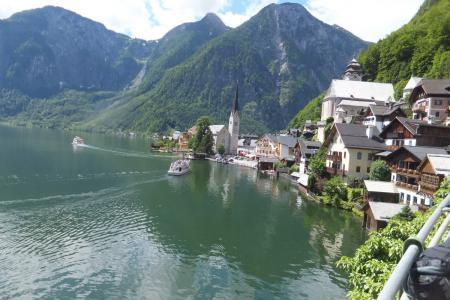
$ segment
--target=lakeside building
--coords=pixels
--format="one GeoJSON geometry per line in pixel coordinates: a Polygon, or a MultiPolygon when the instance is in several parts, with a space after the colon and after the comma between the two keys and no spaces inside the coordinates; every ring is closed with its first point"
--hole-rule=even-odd
{"type": "Polygon", "coordinates": [[[401,117],[396,117],[393,121],[386,126],[379,136],[384,139],[386,145],[389,150],[395,150],[404,145],[415,146],[446,147],[450,144],[450,127],[427,123],[429,122],[418,120],[413,120],[401,117]]]}
{"type": "MultiPolygon", "coordinates": [[[[392,84],[388,83],[379,83],[362,81],[362,69],[359,63],[354,59],[348,64],[342,79],[333,79],[327,91],[322,104],[321,117],[321,121],[325,121],[332,116],[335,123],[350,123],[354,118],[359,116],[371,105],[382,105],[394,101],[394,89],[392,84]]],[[[318,123],[319,127],[319,136],[323,139],[318,141],[323,142],[324,135],[323,134],[324,126],[319,126],[323,123],[318,123]]]]}
{"type": "Polygon", "coordinates": [[[366,179],[370,171],[370,165],[374,159],[375,154],[384,150],[385,146],[382,139],[378,138],[378,131],[376,127],[372,126],[366,126],[359,124],[355,124],[335,123],[332,128],[330,133],[324,144],[327,149],[326,169],[329,174],[345,177],[347,182],[354,179],[366,179]]]}
{"type": "Polygon", "coordinates": [[[277,160],[282,160],[294,162],[295,160],[295,146],[300,139],[289,135],[278,135],[266,134],[256,142],[255,155],[258,157],[269,157],[279,159],[277,160]]]}
{"type": "Polygon", "coordinates": [[[313,155],[315,155],[320,148],[322,144],[318,141],[298,140],[297,144],[294,146],[294,150],[295,162],[299,164],[299,173],[302,174],[306,174],[309,160],[313,155]]]}
{"type": "Polygon", "coordinates": [[[387,105],[369,105],[368,109],[364,113],[362,117],[364,118],[362,124],[366,126],[376,126],[379,132],[380,132],[388,125],[397,117],[406,117],[406,115],[401,108],[401,103],[390,103],[387,105]]]}
{"type": "MultiPolygon", "coordinates": [[[[430,162],[425,165],[422,163],[427,159],[427,155],[438,155],[444,166],[444,172],[450,161],[450,158],[446,150],[447,149],[434,147],[408,146],[403,146],[398,149],[387,156],[386,161],[391,169],[391,181],[396,184],[399,195],[399,201],[404,203],[431,206],[432,202],[433,193],[426,191],[436,190],[440,183],[441,178],[437,179],[438,176],[432,167],[429,166],[430,162]],[[423,173],[424,185],[424,189],[421,189],[420,183],[422,176],[421,168],[428,172],[423,173]]],[[[436,163],[434,156],[432,156],[433,163],[436,163]]]]}
{"type": "Polygon", "coordinates": [[[364,180],[364,184],[366,192],[364,197],[366,202],[369,201],[378,202],[399,203],[399,196],[398,198],[399,193],[397,187],[394,182],[390,181],[384,181],[364,180]]]}
{"type": "MultiPolygon", "coordinates": [[[[387,226],[387,224],[393,217],[401,212],[403,208],[408,205],[402,204],[370,201],[366,203],[363,209],[364,213],[363,222],[363,227],[370,231],[378,230],[387,226]]],[[[418,207],[414,205],[410,206],[412,212],[418,212],[418,207]]]]}
{"type": "Polygon", "coordinates": [[[224,146],[225,151],[230,148],[229,141],[230,143],[229,133],[228,129],[223,125],[210,125],[209,128],[213,136],[213,151],[218,154],[218,149],[221,145],[224,146]]]}
{"type": "Polygon", "coordinates": [[[409,101],[413,111],[413,119],[428,121],[445,124],[450,121],[449,115],[450,107],[450,79],[444,79],[434,80],[422,79],[414,88],[411,93],[409,101]]]}

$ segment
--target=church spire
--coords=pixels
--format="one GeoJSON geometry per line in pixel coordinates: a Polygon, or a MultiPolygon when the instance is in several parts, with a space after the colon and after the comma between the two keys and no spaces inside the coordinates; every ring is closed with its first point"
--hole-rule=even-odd
{"type": "Polygon", "coordinates": [[[232,107],[232,113],[238,112],[239,111],[238,98],[238,83],[236,83],[236,89],[235,96],[232,107]]]}

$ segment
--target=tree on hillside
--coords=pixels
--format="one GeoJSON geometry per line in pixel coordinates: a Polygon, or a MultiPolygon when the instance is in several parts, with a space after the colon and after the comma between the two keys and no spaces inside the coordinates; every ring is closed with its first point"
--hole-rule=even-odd
{"type": "Polygon", "coordinates": [[[325,177],[326,175],[326,167],[325,163],[326,159],[326,150],[325,148],[321,148],[315,155],[310,158],[308,167],[311,175],[319,177],[325,177]]]}
{"type": "Polygon", "coordinates": [[[391,177],[391,172],[389,167],[385,161],[379,160],[373,161],[370,167],[369,179],[371,180],[384,181],[390,181],[391,177]]]}
{"type": "Polygon", "coordinates": [[[213,154],[213,136],[211,131],[209,127],[211,123],[208,117],[200,117],[197,121],[196,125],[197,127],[197,132],[194,138],[193,148],[194,152],[200,153],[213,154]]]}

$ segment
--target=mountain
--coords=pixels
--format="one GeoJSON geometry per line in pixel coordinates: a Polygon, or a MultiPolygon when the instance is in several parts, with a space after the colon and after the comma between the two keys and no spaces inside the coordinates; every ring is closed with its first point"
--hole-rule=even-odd
{"type": "Polygon", "coordinates": [[[137,39],[133,39],[106,29],[103,25],[80,16],[70,11],[57,7],[48,6],[40,9],[35,9],[18,13],[5,20],[0,20],[0,88],[16,89],[31,97],[48,97],[65,89],[88,90],[118,90],[126,87],[142,68],[142,60],[150,54],[155,43],[137,39]]]}
{"type": "Polygon", "coordinates": [[[427,0],[423,4],[418,12],[410,22],[377,43],[370,46],[366,51],[362,52],[359,60],[369,80],[384,82],[391,82],[395,84],[396,96],[399,97],[403,88],[413,73],[416,76],[431,78],[448,78],[450,73],[450,1],[446,0],[427,0]]]}
{"type": "Polygon", "coordinates": [[[22,12],[0,22],[0,55],[0,117],[48,127],[67,127],[91,130],[131,130],[143,132],[163,131],[170,128],[184,129],[192,125],[200,115],[210,115],[216,123],[227,121],[235,84],[239,81],[242,127],[243,131],[258,132],[283,128],[298,110],[328,85],[330,80],[342,73],[347,62],[369,45],[340,27],[328,25],[316,19],[302,5],[287,3],[267,6],[251,19],[235,29],[227,28],[215,14],[208,14],[201,21],[179,25],[158,41],[142,41],[109,31],[102,25],[60,8],[50,7],[22,12]]]}
{"type": "Polygon", "coordinates": [[[117,128],[130,128],[137,131],[160,131],[169,127],[184,129],[191,125],[200,115],[209,115],[217,122],[226,122],[228,117],[236,81],[239,81],[242,125],[244,131],[257,132],[285,128],[289,119],[314,96],[324,89],[332,78],[343,72],[348,61],[368,44],[339,27],[328,25],[316,19],[302,5],[286,3],[278,5],[272,4],[263,9],[255,16],[237,28],[229,30],[206,44],[185,61],[165,71],[164,76],[151,88],[111,111],[107,111],[98,117],[102,121],[92,120],[91,126],[112,127],[111,119],[123,121],[116,124],[117,128]]]}

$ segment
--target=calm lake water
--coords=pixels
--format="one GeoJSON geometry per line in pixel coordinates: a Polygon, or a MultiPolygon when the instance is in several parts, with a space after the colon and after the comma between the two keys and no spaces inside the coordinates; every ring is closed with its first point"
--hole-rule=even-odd
{"type": "Polygon", "coordinates": [[[191,174],[178,178],[167,177],[166,172],[174,156],[153,154],[148,151],[148,141],[81,133],[89,147],[74,149],[70,144],[75,133],[48,130],[0,127],[0,299],[20,298],[51,299],[263,299],[341,299],[346,295],[346,277],[335,268],[335,263],[341,255],[350,255],[365,239],[360,220],[345,212],[329,209],[301,199],[294,188],[284,181],[274,181],[249,169],[200,161],[193,162],[191,174]]]}

